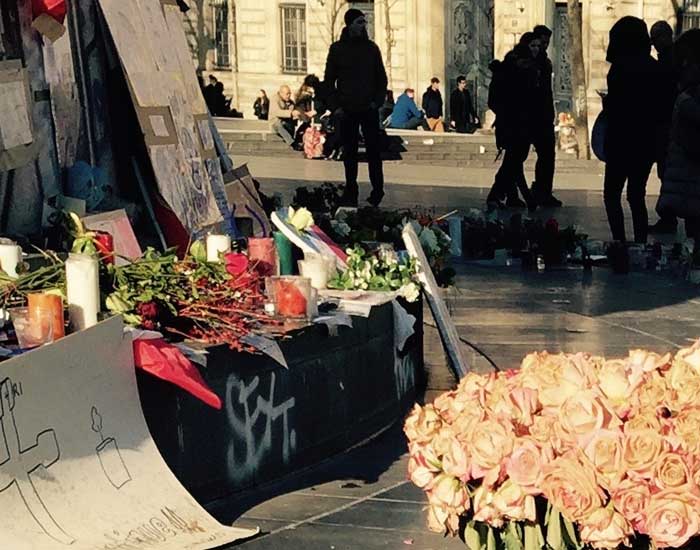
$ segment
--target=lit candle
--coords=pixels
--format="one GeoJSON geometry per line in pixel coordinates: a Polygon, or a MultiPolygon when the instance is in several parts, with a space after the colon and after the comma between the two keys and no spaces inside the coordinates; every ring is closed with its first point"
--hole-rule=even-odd
{"type": "Polygon", "coordinates": [[[46,311],[50,313],[50,317],[52,321],[52,333],[54,341],[59,339],[65,336],[63,299],[60,295],[45,293],[32,293],[28,295],[28,311],[30,322],[41,318],[39,312],[46,311]]]}
{"type": "Polygon", "coordinates": [[[22,261],[22,248],[13,242],[0,244],[0,268],[12,278],[17,278],[18,276],[16,269],[18,264],[22,261]]]}
{"type": "Polygon", "coordinates": [[[97,316],[100,309],[99,268],[97,259],[88,255],[78,254],[70,254],[65,264],[66,272],[67,297],[70,321],[74,330],[81,330],[97,324],[97,316]]]}
{"type": "Polygon", "coordinates": [[[226,235],[209,234],[206,239],[207,257],[207,262],[220,262],[219,254],[231,252],[231,237],[226,235]]]}

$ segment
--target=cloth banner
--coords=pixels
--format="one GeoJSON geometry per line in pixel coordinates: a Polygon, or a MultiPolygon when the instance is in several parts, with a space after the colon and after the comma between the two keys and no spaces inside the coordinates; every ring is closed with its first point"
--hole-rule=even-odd
{"type": "Polygon", "coordinates": [[[222,406],[222,401],[208,386],[197,369],[187,357],[176,346],[169,344],[163,339],[134,339],[133,344],[135,366],[159,378],[169,382],[183,389],[213,408],[220,410],[222,406]]]}
{"type": "Polygon", "coordinates": [[[255,535],[258,531],[223,526],[208,514],[186,491],[164,463],[148,430],[142,411],[136,382],[130,335],[124,335],[121,318],[116,317],[0,364],[0,536],[0,549],[9,550],[210,550],[255,535]]]}

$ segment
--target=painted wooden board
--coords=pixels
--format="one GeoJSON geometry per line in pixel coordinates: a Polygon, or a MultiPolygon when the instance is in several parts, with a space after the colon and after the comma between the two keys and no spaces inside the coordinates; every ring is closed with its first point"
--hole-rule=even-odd
{"type": "Polygon", "coordinates": [[[418,261],[418,275],[421,282],[424,286],[424,290],[432,313],[441,336],[445,350],[448,356],[450,365],[459,380],[469,372],[468,363],[464,355],[461,342],[456,328],[450,316],[446,306],[441,296],[440,291],[421,245],[418,237],[413,228],[410,224],[405,224],[402,235],[408,253],[418,261]]]}
{"type": "Polygon", "coordinates": [[[265,210],[263,209],[261,201],[251,174],[246,164],[237,168],[227,175],[232,178],[231,182],[225,185],[225,191],[228,205],[235,218],[248,218],[252,220],[253,232],[256,237],[266,237],[270,235],[271,229],[271,225],[265,210]]]}
{"type": "Polygon", "coordinates": [[[125,73],[161,195],[188,231],[192,233],[222,221],[227,209],[223,196],[223,177],[220,164],[214,150],[214,141],[208,121],[207,108],[198,85],[182,24],[182,15],[178,6],[164,3],[159,0],[98,0],[103,12],[125,73]]]}
{"type": "Polygon", "coordinates": [[[255,535],[258,531],[224,526],[207,513],[181,485],[163,460],[149,432],[142,410],[135,375],[131,336],[124,333],[121,318],[114,317],[91,328],[2,363],[0,367],[0,435],[0,510],[0,538],[3,550],[106,550],[146,548],[150,550],[209,550],[255,535]]]}
{"type": "Polygon", "coordinates": [[[273,223],[281,233],[285,235],[294,245],[298,247],[305,253],[321,254],[325,256],[336,257],[338,270],[344,271],[347,267],[346,263],[347,257],[343,251],[317,226],[312,227],[313,232],[300,232],[293,226],[287,222],[285,210],[284,209],[272,213],[271,219],[273,223]],[[328,245],[329,240],[334,246],[328,245]],[[319,234],[323,234],[323,238],[319,237],[319,234]]]}
{"type": "Polygon", "coordinates": [[[113,238],[117,265],[126,265],[128,262],[125,258],[133,260],[140,258],[142,254],[141,248],[132,227],[125,210],[122,209],[114,211],[96,214],[89,216],[83,218],[83,222],[88,230],[96,230],[105,231],[111,234],[113,238]]]}

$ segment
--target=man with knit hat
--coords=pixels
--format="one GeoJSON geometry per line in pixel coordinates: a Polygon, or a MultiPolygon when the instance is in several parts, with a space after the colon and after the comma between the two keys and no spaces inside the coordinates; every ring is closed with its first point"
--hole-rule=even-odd
{"type": "Polygon", "coordinates": [[[332,111],[339,108],[343,111],[340,127],[341,139],[343,144],[346,185],[342,199],[343,205],[356,206],[358,201],[358,186],[357,182],[359,133],[361,127],[365,143],[372,191],[367,201],[374,206],[378,206],[384,195],[380,140],[379,109],[383,104],[388,84],[387,77],[379,48],[368,38],[367,21],[363,12],[355,8],[347,10],[344,17],[345,25],[339,40],[331,45],[326,64],[324,83],[329,95],[328,100],[332,111]]]}

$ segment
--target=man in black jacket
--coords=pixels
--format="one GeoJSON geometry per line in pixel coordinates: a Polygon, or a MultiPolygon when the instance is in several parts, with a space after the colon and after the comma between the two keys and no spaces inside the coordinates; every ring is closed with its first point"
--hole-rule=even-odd
{"type": "Polygon", "coordinates": [[[467,81],[465,76],[461,75],[456,79],[457,88],[452,91],[450,98],[450,126],[459,133],[472,133],[476,125],[477,117],[473,105],[471,96],[467,86],[467,81]]]}
{"type": "Polygon", "coordinates": [[[426,117],[429,128],[435,132],[444,132],[443,118],[443,99],[439,88],[440,80],[436,77],[431,78],[431,84],[423,95],[422,100],[422,107],[426,117]]]}
{"type": "Polygon", "coordinates": [[[552,86],[552,78],[553,70],[551,61],[547,55],[547,51],[553,31],[543,25],[539,25],[534,28],[534,33],[541,43],[541,51],[537,60],[539,73],[538,92],[535,97],[534,114],[534,126],[531,130],[532,142],[537,154],[537,160],[535,170],[535,181],[532,186],[532,194],[539,205],[546,207],[559,207],[563,204],[552,195],[555,166],[555,134],[554,129],[555,115],[552,86]]]}
{"type": "Polygon", "coordinates": [[[356,206],[358,199],[358,186],[357,182],[358,166],[357,158],[360,126],[365,141],[372,191],[367,201],[374,206],[378,206],[384,196],[383,185],[383,174],[380,145],[380,131],[378,110],[384,102],[388,81],[380,51],[374,42],[370,41],[367,30],[367,21],[363,13],[356,9],[349,9],[344,16],[345,25],[339,41],[331,45],[328,55],[325,72],[325,85],[328,89],[330,109],[341,108],[344,112],[341,125],[341,138],[343,143],[346,184],[342,200],[345,205],[356,206]]]}

